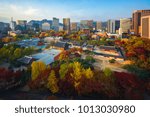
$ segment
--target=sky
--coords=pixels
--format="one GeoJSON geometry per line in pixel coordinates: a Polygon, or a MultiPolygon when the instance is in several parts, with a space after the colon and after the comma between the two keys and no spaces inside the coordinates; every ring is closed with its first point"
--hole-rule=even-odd
{"type": "Polygon", "coordinates": [[[0,21],[2,21],[9,22],[12,16],[14,20],[23,19],[30,21],[30,20],[34,20],[51,19],[54,17],[60,18],[60,22],[62,22],[62,19],[66,17],[67,18],[71,18],[72,23],[73,22],[78,22],[81,20],[88,20],[86,19],[97,21],[105,21],[109,19],[113,19],[128,18],[132,16],[132,12],[135,10],[146,9],[150,9],[150,0],[0,0],[0,21]]]}

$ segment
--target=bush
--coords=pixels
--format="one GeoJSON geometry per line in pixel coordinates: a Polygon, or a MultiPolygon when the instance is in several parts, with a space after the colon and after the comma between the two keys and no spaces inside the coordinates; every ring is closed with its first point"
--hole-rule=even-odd
{"type": "Polygon", "coordinates": [[[115,75],[117,86],[118,84],[118,88],[120,91],[120,93],[119,93],[121,97],[121,99],[135,99],[133,100],[138,99],[143,99],[144,97],[144,86],[142,81],[140,80],[133,74],[122,72],[114,72],[114,77],[115,75]]]}
{"type": "Polygon", "coordinates": [[[84,50],[85,54],[92,55],[95,53],[93,52],[88,50],[84,50]]]}
{"type": "Polygon", "coordinates": [[[134,65],[125,65],[124,68],[128,70],[130,72],[138,76],[139,78],[144,79],[149,79],[150,77],[150,71],[142,69],[134,65]]]}
{"type": "Polygon", "coordinates": [[[117,61],[114,59],[112,59],[108,61],[111,63],[115,63],[117,61]]]}
{"type": "Polygon", "coordinates": [[[112,74],[113,73],[110,68],[105,68],[104,71],[103,71],[106,77],[110,77],[112,74]]]}
{"type": "Polygon", "coordinates": [[[95,61],[95,59],[91,56],[86,56],[86,59],[84,59],[90,63],[94,63],[95,61]]]}

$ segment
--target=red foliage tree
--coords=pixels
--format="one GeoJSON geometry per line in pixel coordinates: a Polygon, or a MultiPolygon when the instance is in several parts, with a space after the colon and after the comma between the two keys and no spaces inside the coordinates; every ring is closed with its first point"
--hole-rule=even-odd
{"type": "Polygon", "coordinates": [[[120,96],[121,94],[123,98],[128,99],[143,99],[143,93],[144,89],[143,91],[144,88],[141,80],[140,80],[134,75],[129,73],[119,72],[115,72],[114,75],[116,79],[116,81],[120,91],[120,96]]]}

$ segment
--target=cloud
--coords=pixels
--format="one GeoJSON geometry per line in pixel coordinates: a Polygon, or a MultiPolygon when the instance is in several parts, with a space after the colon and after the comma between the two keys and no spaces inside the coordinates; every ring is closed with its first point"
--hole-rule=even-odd
{"type": "Polygon", "coordinates": [[[11,10],[15,11],[20,10],[18,9],[20,8],[15,5],[11,4],[10,7],[11,10]]]}
{"type": "Polygon", "coordinates": [[[35,8],[29,7],[31,8],[29,8],[23,13],[26,13],[24,14],[29,16],[36,15],[37,14],[39,10],[35,8]]]}
{"type": "Polygon", "coordinates": [[[23,6],[19,6],[12,4],[11,3],[10,8],[12,13],[17,14],[21,16],[25,15],[26,16],[31,16],[36,14],[39,10],[37,8],[29,7],[31,6],[27,7],[23,6]]]}
{"type": "Polygon", "coordinates": [[[30,5],[26,6],[27,5],[20,5],[14,4],[4,5],[6,4],[2,5],[0,2],[0,6],[3,6],[1,7],[0,8],[0,16],[9,18],[9,20],[11,16],[12,18],[13,16],[14,20],[23,19],[31,20],[32,19],[39,19],[39,14],[43,14],[42,13],[40,9],[35,7],[31,7],[30,5]]]}

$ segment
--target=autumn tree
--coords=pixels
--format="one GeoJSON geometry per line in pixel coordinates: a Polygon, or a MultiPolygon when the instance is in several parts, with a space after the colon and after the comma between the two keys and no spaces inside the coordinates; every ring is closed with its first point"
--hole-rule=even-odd
{"type": "Polygon", "coordinates": [[[31,65],[32,69],[32,80],[35,80],[41,71],[43,71],[47,68],[46,67],[45,63],[44,63],[40,61],[34,61],[34,63],[33,61],[31,65]]]}
{"type": "Polygon", "coordinates": [[[150,66],[149,62],[150,58],[150,41],[149,39],[145,39],[137,37],[133,37],[135,38],[131,38],[130,40],[124,41],[121,42],[121,45],[124,49],[126,53],[127,58],[132,61],[133,64],[143,69],[145,69],[150,70],[150,66]]]}
{"type": "Polygon", "coordinates": [[[112,74],[113,73],[110,68],[105,68],[103,72],[105,73],[103,74],[107,77],[110,77],[112,74]]]}
{"type": "Polygon", "coordinates": [[[16,48],[18,49],[15,49],[14,54],[15,55],[13,55],[16,59],[21,57],[22,52],[20,48],[16,48]]]}
{"type": "Polygon", "coordinates": [[[68,52],[66,51],[64,52],[59,55],[59,56],[58,60],[62,61],[63,60],[68,60],[69,59],[68,52]]]}
{"type": "Polygon", "coordinates": [[[59,74],[61,79],[64,79],[66,74],[68,71],[68,64],[66,63],[62,64],[60,67],[59,74]]]}
{"type": "Polygon", "coordinates": [[[83,74],[87,77],[85,78],[89,79],[93,78],[94,73],[93,72],[90,68],[86,69],[83,69],[83,74]]]}
{"type": "Polygon", "coordinates": [[[48,82],[47,85],[48,89],[50,89],[52,93],[57,93],[59,90],[58,83],[57,85],[58,81],[58,80],[55,75],[55,71],[53,70],[52,70],[48,78],[48,82]]]}
{"type": "Polygon", "coordinates": [[[73,71],[72,76],[75,80],[76,81],[77,81],[81,78],[82,74],[82,67],[80,63],[78,62],[74,62],[73,67],[73,71]]]}

